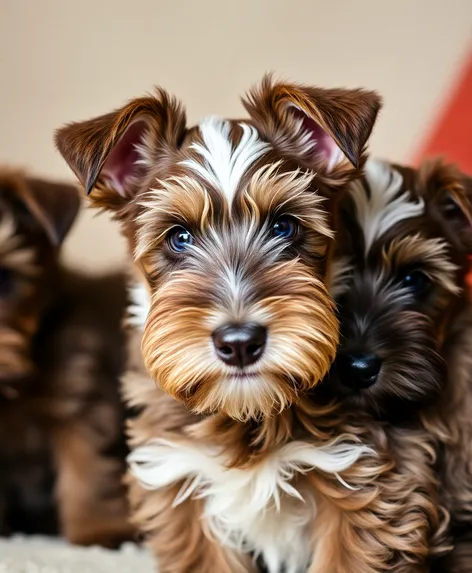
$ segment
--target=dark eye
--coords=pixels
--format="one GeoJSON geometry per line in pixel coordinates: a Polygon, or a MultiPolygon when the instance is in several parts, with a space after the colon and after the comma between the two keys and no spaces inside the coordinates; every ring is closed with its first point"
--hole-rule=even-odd
{"type": "Polygon", "coordinates": [[[426,295],[432,286],[430,278],[423,272],[419,271],[411,271],[404,275],[401,282],[403,287],[409,290],[417,297],[426,295]]]}
{"type": "Polygon", "coordinates": [[[297,234],[298,229],[298,225],[296,221],[293,217],[287,216],[282,216],[273,223],[272,231],[274,236],[287,239],[292,238],[297,234]]]}
{"type": "Polygon", "coordinates": [[[12,284],[12,275],[11,271],[3,267],[0,267],[0,297],[8,295],[10,292],[12,284]]]}
{"type": "Polygon", "coordinates": [[[443,210],[447,217],[452,217],[460,215],[463,215],[463,211],[455,200],[451,198],[450,198],[445,201],[443,206],[443,210]]]}
{"type": "Polygon", "coordinates": [[[194,240],[192,235],[183,227],[174,227],[169,233],[167,237],[167,241],[170,249],[175,252],[178,253],[184,252],[189,246],[193,244],[194,240]]]}

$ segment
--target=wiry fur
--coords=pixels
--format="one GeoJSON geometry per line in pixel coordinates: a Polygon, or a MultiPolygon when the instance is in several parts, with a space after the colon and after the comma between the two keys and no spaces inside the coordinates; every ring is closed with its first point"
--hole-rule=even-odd
{"type": "MultiPolygon", "coordinates": [[[[259,169],[249,180],[240,201],[234,201],[234,209],[243,214],[240,224],[223,233],[216,220],[215,206],[208,200],[208,212],[195,213],[195,219],[209,241],[194,246],[186,267],[176,270],[152,297],[148,326],[144,333],[143,346],[147,368],[163,388],[175,396],[184,399],[193,410],[201,413],[224,409],[231,417],[243,420],[283,409],[293,401],[297,391],[309,387],[329,365],[335,329],[331,304],[326,298],[326,288],[305,263],[286,257],[286,245],[276,238],[270,239],[269,217],[284,209],[300,217],[305,224],[307,255],[310,242],[314,256],[331,236],[319,199],[310,197],[311,178],[295,172],[279,173],[277,165],[259,169]],[[241,321],[258,322],[270,327],[271,343],[261,363],[246,372],[247,379],[235,378],[235,369],[219,363],[207,349],[211,333],[222,324],[241,321]],[[302,366],[307,360],[312,367],[308,372],[302,366]],[[182,338],[179,333],[186,328],[190,334],[182,338]],[[153,320],[158,320],[159,328],[153,328],[153,320]],[[207,289],[208,280],[213,286],[212,290],[207,289]]],[[[184,206],[181,190],[186,184],[173,179],[171,188],[153,192],[150,199],[144,202],[147,208],[139,220],[141,234],[148,245],[148,237],[164,236],[170,225],[162,215],[184,206]],[[161,231],[157,223],[166,225],[161,231]]],[[[155,241],[152,249],[160,249],[155,241]]],[[[193,209],[199,208],[194,199],[193,209]]]]}
{"type": "Polygon", "coordinates": [[[111,210],[120,222],[133,255],[146,311],[134,308],[129,334],[129,368],[123,382],[124,398],[136,415],[129,423],[132,471],[128,476],[134,520],[157,556],[160,572],[256,572],[258,559],[271,573],[325,573],[371,573],[390,570],[400,573],[426,571],[430,538],[440,526],[435,505],[405,470],[414,460],[424,460],[420,471],[427,472],[433,451],[427,443],[399,435],[405,453],[398,465],[392,464],[383,432],[369,431],[330,405],[322,406],[312,400],[311,392],[326,373],[334,356],[338,330],[333,306],[325,284],[331,253],[336,198],[347,182],[356,177],[380,102],[374,94],[361,91],[316,89],[265,81],[247,98],[248,121],[206,120],[197,127],[185,128],[182,107],[163,92],[132,102],[110,115],[60,129],[56,137],[57,146],[89,191],[94,205],[111,210]],[[222,325],[252,321],[269,331],[264,355],[249,366],[229,366],[217,357],[211,335],[222,325]],[[274,224],[282,216],[291,216],[300,228],[288,241],[273,235],[274,224]],[[172,250],[172,232],[178,227],[194,239],[181,253],[172,250]]]}
{"type": "MultiPolygon", "coordinates": [[[[349,273],[338,272],[332,278],[332,288],[338,304],[341,334],[337,360],[323,388],[330,395],[343,396],[343,407],[372,415],[371,425],[380,425],[389,420],[386,439],[392,442],[392,460],[403,454],[392,435],[406,435],[416,430],[421,441],[429,443],[435,452],[430,461],[439,472],[437,501],[450,513],[452,540],[455,546],[451,554],[434,565],[434,571],[464,572],[472,570],[470,538],[472,477],[471,464],[471,413],[470,346],[472,339],[470,302],[466,281],[471,232],[471,180],[450,165],[430,160],[415,170],[374,161],[366,166],[366,178],[354,183],[341,208],[341,235],[337,244],[334,267],[349,261],[349,273]],[[374,354],[381,359],[381,368],[375,382],[367,388],[357,387],[341,365],[342,355],[367,355],[374,354]],[[404,276],[422,271],[429,282],[429,287],[417,295],[404,276]]],[[[434,495],[435,481],[433,474],[415,461],[410,469],[418,479],[417,488],[434,495]]]]}
{"type": "Polygon", "coordinates": [[[59,533],[76,543],[97,543],[112,546],[133,535],[127,519],[127,505],[121,480],[125,451],[122,429],[123,412],[118,396],[118,378],[122,365],[123,338],[119,331],[121,316],[126,303],[124,277],[112,276],[92,279],[66,271],[59,263],[59,248],[76,216],[80,202],[78,191],[74,186],[35,179],[20,172],[2,168],[0,174],[0,418],[0,533],[59,533]]]}

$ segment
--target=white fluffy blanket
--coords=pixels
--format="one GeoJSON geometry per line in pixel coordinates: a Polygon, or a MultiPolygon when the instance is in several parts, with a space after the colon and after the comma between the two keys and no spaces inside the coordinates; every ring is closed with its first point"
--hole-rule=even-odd
{"type": "Polygon", "coordinates": [[[0,573],[156,573],[151,557],[147,552],[131,544],[124,545],[119,551],[111,551],[96,547],[86,548],[72,546],[61,540],[41,537],[15,537],[10,539],[0,538],[0,573]]]}

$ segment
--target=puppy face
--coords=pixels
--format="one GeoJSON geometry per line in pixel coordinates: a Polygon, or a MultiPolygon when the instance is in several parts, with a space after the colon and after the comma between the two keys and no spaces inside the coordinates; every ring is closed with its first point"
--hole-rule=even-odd
{"type": "Polygon", "coordinates": [[[273,414],[290,404],[299,392],[315,385],[326,372],[334,356],[338,332],[333,304],[326,290],[324,278],[332,239],[331,204],[340,188],[354,176],[380,105],[375,93],[340,90],[328,91],[274,83],[267,78],[244,102],[251,118],[242,122],[209,118],[195,127],[187,128],[181,106],[159,89],[156,96],[132,101],[127,107],[105,117],[61,129],[56,136],[59,149],[91,193],[92,202],[113,211],[128,238],[134,259],[144,278],[150,301],[143,333],[143,356],[150,375],[168,392],[197,412],[219,411],[240,420],[273,414]]]}
{"type": "Polygon", "coordinates": [[[35,333],[43,310],[54,290],[54,274],[57,261],[58,248],[73,222],[79,207],[79,196],[75,187],[28,178],[21,173],[2,168],[0,172],[0,338],[2,342],[0,352],[0,395],[15,397],[17,390],[16,382],[29,376],[32,371],[31,340],[35,333]]]}
{"type": "Polygon", "coordinates": [[[342,397],[354,405],[385,417],[403,417],[409,409],[436,397],[444,381],[445,365],[441,356],[441,347],[447,325],[454,315],[465,280],[468,253],[470,249],[470,180],[453,167],[437,161],[423,164],[418,171],[373,161],[367,163],[365,179],[354,182],[341,208],[340,234],[333,266],[332,291],[338,305],[341,335],[337,358],[325,385],[333,394],[342,397]]]}

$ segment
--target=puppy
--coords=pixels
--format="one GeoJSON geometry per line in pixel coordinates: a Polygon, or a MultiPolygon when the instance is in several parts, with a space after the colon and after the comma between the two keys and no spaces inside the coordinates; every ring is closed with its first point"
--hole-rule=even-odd
{"type": "Polygon", "coordinates": [[[183,107],[161,90],[107,115],[61,128],[56,134],[57,147],[91,195],[93,205],[112,211],[128,241],[139,281],[134,289],[129,331],[130,356],[123,394],[137,416],[129,422],[131,472],[129,478],[133,518],[157,557],[161,573],[257,571],[256,559],[271,573],[409,571],[425,571],[423,532],[431,528],[416,491],[400,514],[393,468],[363,443],[363,429],[340,417],[332,406],[319,407],[309,393],[325,375],[334,357],[339,332],[335,312],[324,283],[331,256],[335,203],[346,184],[357,176],[380,103],[377,94],[359,90],[327,90],[273,82],[268,78],[243,101],[250,119],[238,121],[209,118],[194,127],[187,127],[183,107]],[[375,482],[382,475],[386,500],[375,482]]]}
{"type": "Polygon", "coordinates": [[[0,170],[0,328],[2,344],[0,354],[0,533],[7,534],[18,532],[51,534],[62,533],[72,542],[112,545],[130,536],[125,495],[121,483],[125,453],[122,428],[123,410],[119,402],[118,379],[123,366],[123,336],[120,332],[120,320],[127,301],[124,278],[120,275],[97,278],[89,278],[64,270],[59,263],[60,246],[76,217],[80,203],[78,191],[73,186],[31,178],[22,173],[4,168],[0,170]]]}
{"type": "MultiPolygon", "coordinates": [[[[397,460],[405,457],[401,442],[405,436],[415,435],[417,440],[431,445],[436,452],[432,458],[439,469],[441,501],[451,515],[451,529],[457,546],[445,562],[445,571],[472,571],[472,544],[461,540],[461,531],[472,531],[472,440],[472,363],[472,314],[467,279],[472,241],[471,213],[472,181],[453,166],[436,160],[426,162],[417,170],[377,161],[367,162],[365,177],[353,183],[340,209],[340,228],[333,267],[331,291],[337,303],[340,322],[340,343],[336,360],[323,389],[343,400],[344,406],[373,415],[373,425],[388,421],[387,435],[392,445],[392,457],[397,460]]],[[[411,459],[410,469],[425,488],[435,486],[421,459],[411,459]]]]}

